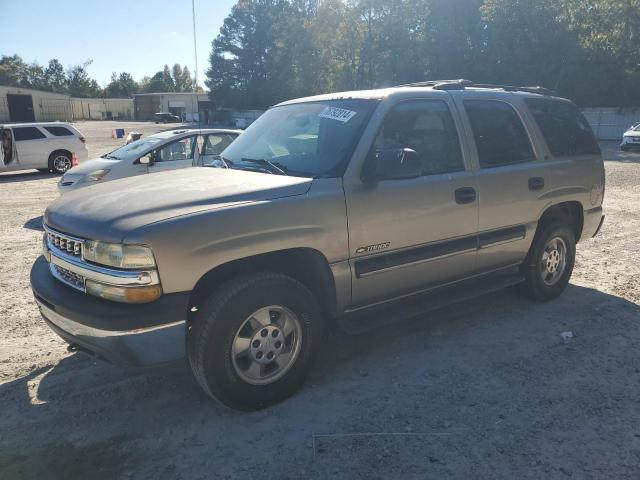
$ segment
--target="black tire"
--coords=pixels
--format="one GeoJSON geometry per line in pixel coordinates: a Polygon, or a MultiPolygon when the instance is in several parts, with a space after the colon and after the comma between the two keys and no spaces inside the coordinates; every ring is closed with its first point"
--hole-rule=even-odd
{"type": "Polygon", "coordinates": [[[323,330],[323,320],[316,300],[311,292],[297,280],[279,273],[263,272],[240,275],[215,291],[198,310],[187,331],[187,354],[189,363],[196,380],[206,393],[230,408],[249,411],[261,409],[282,401],[291,395],[302,385],[311,366],[314,355],[321,341],[323,330]],[[266,385],[257,385],[246,382],[237,372],[232,361],[232,347],[235,336],[247,318],[260,309],[274,305],[280,305],[287,308],[297,316],[301,329],[301,345],[297,357],[283,376],[266,385]]]}
{"type": "Polygon", "coordinates": [[[549,301],[558,297],[565,289],[570,279],[574,267],[576,247],[575,235],[572,229],[567,223],[560,220],[553,220],[548,223],[540,225],[521,270],[525,278],[525,282],[518,285],[519,292],[530,298],[540,301],[549,301]],[[541,273],[541,265],[547,242],[557,237],[562,238],[566,247],[566,264],[562,273],[554,285],[548,285],[543,281],[541,273]]]}
{"type": "Polygon", "coordinates": [[[48,162],[50,171],[56,174],[62,175],[63,174],[72,167],[72,158],[70,154],[66,152],[59,151],[57,152],[53,152],[50,156],[48,162]],[[68,168],[60,168],[57,166],[55,161],[57,157],[64,157],[68,163],[68,168]]]}

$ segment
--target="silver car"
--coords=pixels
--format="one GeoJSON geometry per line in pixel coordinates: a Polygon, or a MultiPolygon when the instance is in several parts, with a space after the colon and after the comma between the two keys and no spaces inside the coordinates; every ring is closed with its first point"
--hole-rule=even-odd
{"type": "Polygon", "coordinates": [[[632,126],[623,134],[623,138],[620,147],[622,151],[629,151],[633,149],[640,149],[640,124],[632,126]]]}
{"type": "Polygon", "coordinates": [[[199,165],[211,165],[217,163],[219,154],[235,140],[242,131],[221,129],[177,129],[154,134],[125,145],[99,158],[89,160],[67,171],[58,182],[58,189],[61,194],[84,187],[122,178],[144,174],[184,168],[199,165]]]}
{"type": "Polygon", "coordinates": [[[605,180],[602,156],[589,126],[575,105],[542,89],[479,85],[464,81],[441,81],[380,90],[340,93],[289,101],[269,109],[218,157],[225,168],[194,168],[96,185],[89,196],[72,193],[53,202],[44,214],[43,254],[32,267],[31,284],[44,321],[73,347],[121,365],[154,366],[186,358],[197,381],[208,394],[234,409],[261,409],[289,396],[301,385],[321,344],[324,325],[332,318],[351,334],[406,319],[427,311],[515,284],[527,297],[548,302],[564,292],[573,271],[577,242],[596,236],[602,224],[605,180]]]}

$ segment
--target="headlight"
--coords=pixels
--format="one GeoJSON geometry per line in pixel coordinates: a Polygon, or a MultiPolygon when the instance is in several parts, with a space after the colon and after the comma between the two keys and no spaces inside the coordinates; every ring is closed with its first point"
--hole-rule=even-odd
{"type": "Polygon", "coordinates": [[[159,298],[162,294],[162,290],[160,285],[137,287],[124,287],[105,284],[87,279],[85,285],[86,292],[92,295],[116,302],[136,304],[147,303],[151,302],[159,298]]]}
{"type": "Polygon", "coordinates": [[[84,243],[83,255],[85,260],[95,263],[112,267],[126,269],[149,268],[154,268],[156,265],[153,254],[150,248],[138,245],[126,245],[109,243],[89,240],[84,243]]]}
{"type": "Polygon", "coordinates": [[[101,169],[90,173],[85,176],[81,181],[82,183],[87,182],[92,182],[99,181],[111,171],[108,169],[101,169]]]}

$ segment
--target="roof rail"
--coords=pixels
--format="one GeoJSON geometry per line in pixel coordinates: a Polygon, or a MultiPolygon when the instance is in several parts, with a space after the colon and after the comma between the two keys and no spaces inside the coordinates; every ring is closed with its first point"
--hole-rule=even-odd
{"type": "Polygon", "coordinates": [[[477,84],[469,80],[461,79],[455,80],[437,80],[418,82],[407,84],[399,85],[399,87],[431,87],[438,90],[462,90],[469,87],[484,89],[500,89],[511,92],[518,91],[550,96],[555,96],[556,92],[541,86],[515,86],[495,84],[477,84]]]}

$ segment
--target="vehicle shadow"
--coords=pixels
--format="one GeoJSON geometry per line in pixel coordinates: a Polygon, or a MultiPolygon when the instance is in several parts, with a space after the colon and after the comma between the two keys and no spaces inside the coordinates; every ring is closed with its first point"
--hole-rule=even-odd
{"type": "Polygon", "coordinates": [[[640,149],[625,151],[620,150],[620,142],[604,141],[599,142],[602,152],[603,158],[607,161],[626,163],[640,163],[640,149]]]}
{"type": "MultiPolygon", "coordinates": [[[[521,298],[510,289],[427,314],[418,319],[356,336],[330,331],[305,386],[289,400],[260,412],[236,412],[211,401],[194,382],[186,367],[163,373],[128,372],[96,361],[82,354],[70,355],[51,367],[0,385],[0,401],[2,405],[0,451],[22,448],[22,457],[0,458],[0,469],[16,473],[19,466],[45,468],[50,455],[35,459],[41,449],[56,448],[68,478],[86,474],[87,463],[70,466],[77,451],[58,448],[67,443],[92,448],[108,444],[109,472],[135,471],[142,478],[187,478],[195,472],[214,471],[221,477],[233,478],[239,464],[248,472],[282,467],[278,455],[288,454],[292,477],[313,465],[306,478],[355,478],[367,471],[371,478],[393,478],[399,469],[429,474],[429,478],[445,478],[454,470],[459,478],[495,478],[497,466],[508,467],[502,478],[553,477],[558,468],[603,468],[602,459],[609,458],[606,473],[623,464],[626,453],[615,446],[634,433],[634,424],[627,417],[637,406],[638,386],[628,379],[637,377],[640,306],[623,298],[572,284],[560,298],[550,303],[538,303],[521,298]],[[580,445],[583,426],[601,433],[591,439],[600,456],[576,458],[573,466],[570,453],[580,445]],[[525,438],[530,421],[542,426],[525,438]],[[370,440],[356,435],[390,435],[370,440]],[[553,447],[561,436],[563,448],[556,452],[553,447]],[[109,441],[118,438],[118,449],[109,441]]],[[[48,478],[65,478],[52,469],[48,478]]]]}
{"type": "Polygon", "coordinates": [[[30,171],[8,172],[4,173],[0,173],[0,184],[7,183],[13,183],[29,181],[34,180],[38,180],[55,177],[60,176],[52,173],[43,173],[36,170],[28,170],[30,171]]]}
{"type": "Polygon", "coordinates": [[[35,217],[28,220],[24,223],[23,228],[24,228],[37,231],[44,231],[44,229],[42,225],[43,220],[43,216],[41,215],[36,217],[35,217]]]}

